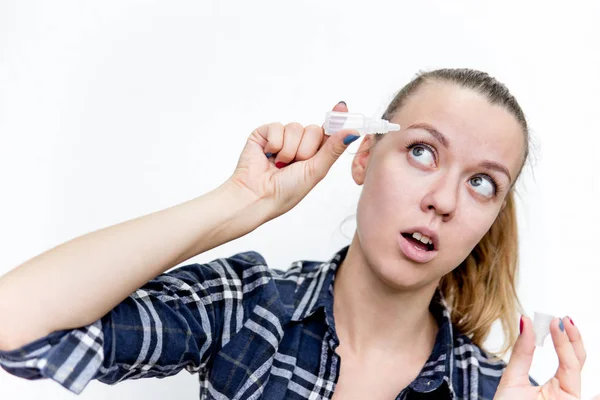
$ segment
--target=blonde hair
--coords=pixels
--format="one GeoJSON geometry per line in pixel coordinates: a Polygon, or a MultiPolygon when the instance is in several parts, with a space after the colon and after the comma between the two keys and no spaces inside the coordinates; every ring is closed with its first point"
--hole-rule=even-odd
{"type": "MultiPolygon", "coordinates": [[[[516,316],[522,310],[516,291],[516,280],[518,268],[518,235],[513,183],[505,199],[506,203],[489,230],[461,264],[441,279],[439,286],[450,309],[451,320],[456,329],[470,338],[472,342],[482,348],[494,322],[500,320],[505,336],[504,344],[496,356],[503,356],[515,341],[518,335],[516,316]]],[[[518,177],[528,156],[529,132],[524,114],[516,100],[504,85],[484,72],[468,69],[442,69],[434,71],[418,73],[417,77],[399,91],[389,105],[382,118],[390,120],[395,112],[404,105],[409,97],[425,82],[436,81],[452,82],[462,87],[469,88],[485,96],[491,104],[497,104],[506,108],[517,120],[523,129],[525,146],[523,161],[519,170],[518,177]]],[[[382,135],[374,135],[377,142],[382,135]]]]}
{"type": "Polygon", "coordinates": [[[481,347],[495,321],[500,319],[505,337],[504,343],[498,355],[504,355],[516,340],[518,333],[514,314],[522,309],[518,300],[515,286],[518,267],[518,239],[516,211],[513,191],[507,193],[506,204],[489,230],[461,264],[441,279],[439,286],[450,308],[452,323],[461,332],[471,338],[472,342],[481,347]]]}

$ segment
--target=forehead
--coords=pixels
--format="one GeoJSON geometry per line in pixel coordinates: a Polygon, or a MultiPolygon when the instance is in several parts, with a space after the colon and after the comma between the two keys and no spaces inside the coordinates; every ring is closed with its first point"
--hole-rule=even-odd
{"type": "Polygon", "coordinates": [[[404,128],[417,123],[424,123],[430,125],[447,137],[453,152],[468,154],[479,159],[485,159],[502,163],[507,166],[514,178],[520,168],[525,148],[525,142],[522,129],[515,117],[504,107],[492,104],[482,95],[470,89],[461,87],[453,83],[439,82],[428,82],[423,85],[412,95],[401,109],[393,116],[392,121],[398,123],[404,128]]]}

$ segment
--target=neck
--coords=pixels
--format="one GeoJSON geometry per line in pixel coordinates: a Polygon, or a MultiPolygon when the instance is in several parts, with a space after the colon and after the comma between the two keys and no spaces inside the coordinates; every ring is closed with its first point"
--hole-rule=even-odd
{"type": "Polygon", "coordinates": [[[429,354],[433,347],[438,329],[437,323],[429,311],[429,306],[437,285],[435,284],[414,290],[400,290],[387,284],[378,277],[364,257],[356,234],[341,266],[339,266],[334,283],[334,310],[336,329],[341,342],[357,355],[381,351],[390,354],[414,353],[416,352],[429,354]]]}

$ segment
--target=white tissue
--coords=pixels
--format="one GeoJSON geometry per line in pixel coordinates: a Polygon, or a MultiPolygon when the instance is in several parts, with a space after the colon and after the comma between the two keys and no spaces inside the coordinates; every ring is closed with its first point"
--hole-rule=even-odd
{"type": "Polygon", "coordinates": [[[534,312],[533,328],[535,335],[536,342],[536,346],[544,347],[543,346],[544,341],[550,332],[550,325],[552,320],[554,316],[538,312],[534,312]]]}

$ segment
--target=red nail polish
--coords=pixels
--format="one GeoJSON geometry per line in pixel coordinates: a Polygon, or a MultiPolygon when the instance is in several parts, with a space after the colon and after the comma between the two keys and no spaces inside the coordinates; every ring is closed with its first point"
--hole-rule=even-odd
{"type": "Polygon", "coordinates": [[[575,325],[572,319],[569,317],[569,319],[572,325],[575,326],[575,325]]]}
{"type": "Polygon", "coordinates": [[[522,334],[523,330],[523,316],[521,316],[520,321],[520,334],[522,334]]]}
{"type": "Polygon", "coordinates": [[[287,163],[282,162],[278,162],[274,165],[278,168],[279,168],[279,169],[284,167],[288,165],[287,163]]]}

